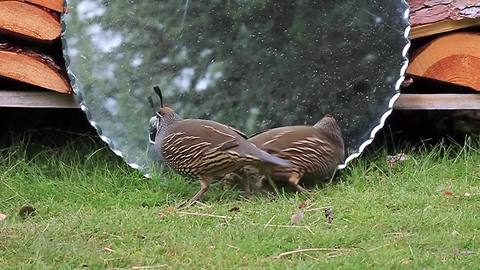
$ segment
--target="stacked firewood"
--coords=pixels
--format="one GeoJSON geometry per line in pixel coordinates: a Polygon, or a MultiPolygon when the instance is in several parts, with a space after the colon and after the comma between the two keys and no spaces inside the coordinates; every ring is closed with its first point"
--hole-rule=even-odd
{"type": "MultiPolygon", "coordinates": [[[[62,93],[71,93],[71,88],[67,78],[63,61],[60,38],[61,30],[60,16],[63,11],[63,0],[26,0],[24,1],[0,1],[0,77],[3,87],[14,88],[19,84],[29,85],[62,93]]],[[[16,90],[14,89],[0,89],[1,90],[16,90]]]]}
{"type": "Polygon", "coordinates": [[[465,92],[475,93],[480,90],[480,0],[410,0],[410,19],[412,26],[411,36],[413,45],[410,51],[410,63],[407,73],[414,78],[434,80],[438,82],[451,83],[451,90],[457,86],[463,86],[465,92]]]}
{"type": "Polygon", "coordinates": [[[402,109],[428,110],[427,115],[431,122],[443,129],[476,134],[480,131],[480,1],[476,0],[410,0],[410,20],[412,27],[410,34],[412,45],[409,52],[410,62],[407,72],[407,87],[402,89],[403,94],[395,106],[402,109]]]}
{"type": "MultiPolygon", "coordinates": [[[[403,92],[395,106],[398,109],[480,109],[480,0],[409,0],[412,44],[409,52],[410,58],[410,65],[407,71],[408,80],[404,84],[403,92]]],[[[61,29],[60,17],[64,7],[64,0],[30,0],[4,1],[0,0],[0,106],[26,106],[37,107],[41,104],[50,107],[79,107],[70,96],[65,94],[69,99],[56,95],[51,91],[33,92],[26,95],[21,91],[13,91],[22,84],[24,88],[33,89],[51,90],[62,93],[71,93],[71,88],[65,70],[60,39],[61,29]]]]}

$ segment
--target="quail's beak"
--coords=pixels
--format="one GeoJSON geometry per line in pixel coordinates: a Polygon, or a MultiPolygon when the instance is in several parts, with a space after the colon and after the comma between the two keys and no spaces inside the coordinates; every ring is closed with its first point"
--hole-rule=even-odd
{"type": "Polygon", "coordinates": [[[149,123],[149,142],[150,144],[154,144],[155,140],[155,138],[157,131],[158,124],[159,122],[158,115],[150,118],[149,123]]]}

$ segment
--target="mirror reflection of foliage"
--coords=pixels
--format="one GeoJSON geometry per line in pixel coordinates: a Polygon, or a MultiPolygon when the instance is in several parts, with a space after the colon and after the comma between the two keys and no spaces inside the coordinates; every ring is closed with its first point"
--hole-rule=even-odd
{"type": "Polygon", "coordinates": [[[339,119],[348,144],[355,147],[368,136],[368,131],[379,119],[391,96],[401,63],[401,50],[405,42],[402,38],[404,23],[399,15],[404,7],[400,1],[308,1],[304,0],[290,1],[257,0],[243,1],[210,1],[180,0],[152,1],[124,1],[76,0],[67,2],[74,7],[67,17],[69,47],[74,47],[80,54],[71,61],[79,65],[81,83],[89,103],[98,108],[103,107],[105,115],[96,115],[95,119],[102,119],[104,132],[114,134],[118,144],[131,145],[133,153],[136,147],[146,145],[147,124],[152,111],[147,102],[147,97],[153,94],[151,86],[158,83],[164,92],[165,102],[186,118],[205,118],[233,125],[249,134],[271,127],[296,124],[313,124],[326,113],[332,113],[339,119]],[[128,135],[125,126],[138,132],[128,135]]]}

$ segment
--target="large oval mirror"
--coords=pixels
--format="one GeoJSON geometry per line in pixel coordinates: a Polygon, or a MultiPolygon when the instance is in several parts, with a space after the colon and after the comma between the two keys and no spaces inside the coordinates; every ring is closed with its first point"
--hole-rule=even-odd
{"type": "Polygon", "coordinates": [[[406,4],[403,0],[287,1],[210,1],[178,0],[174,1],[68,0],[68,13],[63,16],[65,28],[63,39],[69,74],[74,88],[89,119],[112,149],[131,165],[148,173],[152,168],[152,158],[148,154],[148,138],[149,120],[154,112],[148,102],[148,97],[153,95],[152,86],[159,85],[163,91],[165,103],[172,107],[184,118],[204,118],[229,124],[249,134],[274,127],[297,124],[313,124],[327,113],[334,115],[340,123],[347,147],[348,161],[355,157],[367,145],[390,112],[401,82],[406,63],[405,54],[408,41],[404,36],[408,25],[406,4]]]}

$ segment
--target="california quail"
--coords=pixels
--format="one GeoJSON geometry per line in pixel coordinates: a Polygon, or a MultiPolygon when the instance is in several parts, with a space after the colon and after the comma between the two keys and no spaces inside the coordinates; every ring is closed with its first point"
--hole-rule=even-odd
{"type": "Polygon", "coordinates": [[[262,171],[259,173],[271,176],[273,181],[287,181],[294,186],[301,192],[309,192],[298,184],[304,175],[311,175],[317,179],[332,178],[337,166],[344,160],[344,143],[340,129],[335,119],[331,115],[327,115],[313,126],[290,126],[277,128],[266,131],[251,137],[248,141],[265,151],[280,158],[287,160],[291,162],[291,166],[287,167],[283,167],[275,166],[273,171],[262,171]]]}
{"type": "MultiPolygon", "coordinates": [[[[189,205],[200,199],[208,188],[210,181],[217,177],[222,177],[247,165],[262,167],[275,165],[279,167],[290,166],[289,162],[269,154],[259,149],[254,145],[246,140],[246,136],[236,129],[217,122],[199,119],[183,119],[168,107],[163,107],[163,101],[157,114],[156,133],[154,143],[155,149],[162,160],[175,170],[182,174],[200,179],[201,190],[188,202],[189,205]]],[[[157,93],[161,96],[160,89],[156,89],[157,93]]]]}

